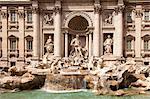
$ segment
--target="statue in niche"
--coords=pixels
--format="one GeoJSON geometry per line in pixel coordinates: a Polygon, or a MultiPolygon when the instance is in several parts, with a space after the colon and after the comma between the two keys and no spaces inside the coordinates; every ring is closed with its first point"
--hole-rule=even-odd
{"type": "Polygon", "coordinates": [[[112,24],[113,15],[111,14],[110,14],[106,17],[108,18],[105,18],[104,22],[107,24],[112,24]]]}
{"type": "Polygon", "coordinates": [[[53,21],[54,17],[53,15],[50,16],[49,14],[45,14],[44,16],[44,20],[45,24],[53,25],[53,21]]]}
{"type": "Polygon", "coordinates": [[[53,53],[54,44],[53,43],[52,36],[49,36],[48,40],[46,42],[44,47],[46,47],[46,52],[49,53],[53,53]]]}
{"type": "Polygon", "coordinates": [[[110,35],[108,35],[106,40],[104,42],[104,46],[105,52],[103,53],[107,54],[111,54],[112,52],[112,48],[111,47],[113,43],[113,40],[112,40],[110,35]]]}
{"type": "Polygon", "coordinates": [[[76,57],[83,57],[82,50],[82,48],[80,44],[81,43],[79,39],[79,35],[77,35],[75,36],[77,37],[72,40],[70,46],[71,44],[72,49],[70,53],[71,56],[76,57]]]}

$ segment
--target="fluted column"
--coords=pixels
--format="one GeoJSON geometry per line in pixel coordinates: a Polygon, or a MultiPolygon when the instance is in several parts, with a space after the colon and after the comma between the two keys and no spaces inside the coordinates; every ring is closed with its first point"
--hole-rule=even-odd
{"type": "Polygon", "coordinates": [[[101,7],[99,3],[100,2],[96,2],[94,5],[94,27],[93,40],[93,56],[99,57],[100,55],[100,13],[101,7]]]}
{"type": "Polygon", "coordinates": [[[123,4],[122,6],[117,6],[119,7],[115,8],[114,23],[115,28],[115,32],[113,38],[113,42],[114,40],[113,45],[113,55],[115,56],[119,56],[119,57],[123,56],[123,13],[122,13],[124,8],[123,4]]]}
{"type": "Polygon", "coordinates": [[[92,48],[93,50],[92,45],[92,32],[89,32],[89,51],[88,49],[89,53],[89,57],[93,56],[92,55],[92,48]]]}
{"type": "Polygon", "coordinates": [[[88,36],[90,35],[86,34],[86,43],[85,47],[88,51],[89,40],[89,37],[88,36]]]}
{"type": "Polygon", "coordinates": [[[40,22],[39,13],[38,2],[34,2],[33,5],[33,58],[38,61],[39,59],[39,48],[40,50],[39,46],[40,42],[39,44],[39,38],[40,40],[39,36],[40,32],[39,34],[40,28],[39,26],[40,22]]]}
{"type": "MultiPolygon", "coordinates": [[[[24,52],[25,48],[24,37],[24,7],[19,7],[18,11],[19,19],[18,18],[19,24],[19,31],[20,34],[19,37],[20,35],[19,39],[20,37],[19,42],[19,56],[20,62],[23,62],[24,64],[24,52]]],[[[19,65],[21,65],[20,63],[19,65]]]]}
{"type": "Polygon", "coordinates": [[[54,35],[54,56],[59,57],[61,57],[61,47],[62,49],[61,40],[61,34],[62,36],[61,31],[61,2],[62,1],[58,0],[55,2],[54,14],[55,12],[54,23],[55,30],[54,35]]]}
{"type": "Polygon", "coordinates": [[[141,30],[142,16],[142,6],[141,5],[137,5],[136,7],[135,14],[136,15],[135,20],[135,57],[141,57],[141,30]]]}
{"type": "Polygon", "coordinates": [[[65,35],[65,57],[68,57],[68,32],[66,32],[65,35]]]}
{"type": "Polygon", "coordinates": [[[8,36],[7,31],[8,24],[7,15],[7,7],[6,6],[2,6],[1,10],[2,22],[2,60],[0,61],[4,62],[2,64],[3,66],[7,66],[7,60],[8,58],[7,59],[8,53],[7,55],[8,47],[8,39],[7,34],[8,36]]]}

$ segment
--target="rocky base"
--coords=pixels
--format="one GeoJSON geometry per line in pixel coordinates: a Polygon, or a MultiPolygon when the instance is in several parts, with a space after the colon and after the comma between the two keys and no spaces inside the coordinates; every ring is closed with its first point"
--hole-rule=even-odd
{"type": "Polygon", "coordinates": [[[150,90],[150,66],[145,66],[137,64],[133,61],[128,62],[124,63],[121,61],[117,61],[112,64],[107,65],[103,63],[102,59],[97,58],[89,60],[85,59],[81,59],[78,63],[80,63],[78,65],[73,63],[74,59],[54,59],[50,60],[46,65],[42,63],[33,68],[29,66],[25,67],[26,66],[18,67],[13,67],[9,68],[8,72],[1,71],[0,74],[0,87],[2,91],[6,90],[6,92],[12,92],[20,90],[28,90],[40,88],[43,88],[47,90],[73,90],[85,88],[90,89],[92,89],[95,94],[98,95],[104,95],[106,94],[119,96],[137,94],[145,94],[145,90],[146,91],[150,90]],[[133,90],[124,90],[128,88],[133,90]]]}
{"type": "Polygon", "coordinates": [[[45,79],[45,75],[39,75],[33,74],[26,69],[24,68],[12,67],[8,70],[9,72],[2,71],[0,75],[1,79],[0,80],[0,92],[12,92],[24,90],[38,89],[42,87],[44,85],[45,79]]]}

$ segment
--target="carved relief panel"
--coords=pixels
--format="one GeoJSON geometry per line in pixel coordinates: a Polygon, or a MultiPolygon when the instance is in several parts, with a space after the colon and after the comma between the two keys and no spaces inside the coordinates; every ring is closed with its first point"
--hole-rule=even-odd
{"type": "Polygon", "coordinates": [[[54,16],[53,12],[44,12],[43,15],[42,19],[43,17],[43,27],[48,26],[53,26],[54,24],[54,16]]]}
{"type": "Polygon", "coordinates": [[[113,12],[115,11],[111,10],[104,10],[103,13],[102,17],[103,23],[104,26],[111,25],[113,25],[113,12]]]}

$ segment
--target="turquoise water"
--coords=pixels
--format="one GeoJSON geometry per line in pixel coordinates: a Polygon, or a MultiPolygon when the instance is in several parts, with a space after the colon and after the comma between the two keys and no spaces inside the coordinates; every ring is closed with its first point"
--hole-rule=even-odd
{"type": "Polygon", "coordinates": [[[110,96],[95,96],[93,93],[89,92],[82,92],[74,93],[58,94],[54,94],[42,91],[36,90],[32,91],[26,91],[14,93],[6,93],[0,94],[0,99],[150,99],[150,95],[143,95],[127,96],[122,97],[110,96]]]}

